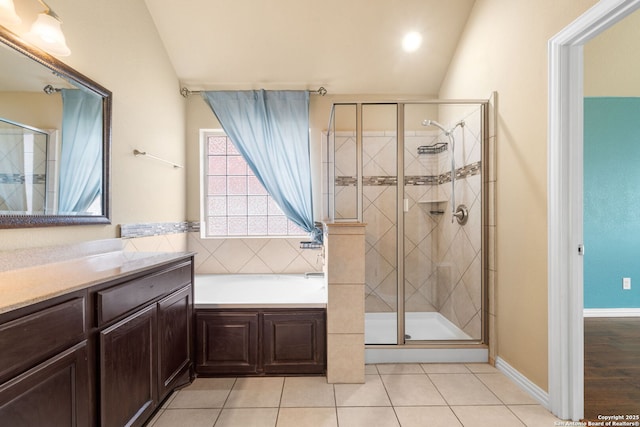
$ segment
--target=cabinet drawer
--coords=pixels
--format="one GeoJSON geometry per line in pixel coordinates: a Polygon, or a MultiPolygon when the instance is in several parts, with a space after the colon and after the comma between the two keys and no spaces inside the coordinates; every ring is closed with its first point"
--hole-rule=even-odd
{"type": "Polygon", "coordinates": [[[43,360],[47,357],[73,345],[84,339],[86,331],[85,310],[85,297],[79,297],[30,314],[0,325],[0,378],[20,372],[43,360]]]}
{"type": "Polygon", "coordinates": [[[101,326],[131,311],[186,285],[191,282],[191,263],[185,263],[160,272],[97,292],[96,297],[98,326],[101,326]]]}

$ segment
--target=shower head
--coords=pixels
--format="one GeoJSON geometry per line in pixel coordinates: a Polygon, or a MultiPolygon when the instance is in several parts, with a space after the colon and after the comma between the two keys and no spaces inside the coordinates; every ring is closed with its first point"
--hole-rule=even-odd
{"type": "Polygon", "coordinates": [[[432,120],[426,119],[422,121],[422,125],[425,126],[434,126],[438,128],[447,134],[449,133],[441,124],[434,120],[432,120]]]}
{"type": "Polygon", "coordinates": [[[450,135],[455,129],[455,128],[459,126],[464,127],[465,123],[463,120],[455,124],[451,129],[447,130],[445,127],[435,120],[426,119],[422,121],[422,125],[425,126],[434,126],[438,128],[443,131],[446,135],[450,135]]]}

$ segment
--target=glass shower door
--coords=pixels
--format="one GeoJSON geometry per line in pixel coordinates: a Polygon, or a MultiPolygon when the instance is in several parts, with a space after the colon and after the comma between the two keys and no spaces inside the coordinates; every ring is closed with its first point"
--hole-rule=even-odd
{"type": "Polygon", "coordinates": [[[482,174],[481,161],[483,149],[483,108],[478,105],[442,104],[437,106],[421,104],[407,104],[405,108],[404,143],[405,204],[404,221],[404,303],[405,341],[465,341],[482,339],[483,294],[482,273],[482,174]],[[461,224],[451,213],[462,205],[469,214],[461,224]],[[425,119],[436,121],[450,132],[445,132],[434,126],[422,126],[425,119]],[[455,180],[452,186],[452,155],[455,160],[455,180]],[[450,197],[455,190],[455,198],[450,197]],[[450,204],[455,200],[455,207],[450,204]]]}
{"type": "Polygon", "coordinates": [[[397,344],[398,310],[398,248],[397,239],[398,183],[397,170],[398,156],[397,113],[398,109],[396,104],[362,104],[362,140],[363,220],[367,225],[366,229],[365,318],[365,343],[370,344],[397,344]]]}

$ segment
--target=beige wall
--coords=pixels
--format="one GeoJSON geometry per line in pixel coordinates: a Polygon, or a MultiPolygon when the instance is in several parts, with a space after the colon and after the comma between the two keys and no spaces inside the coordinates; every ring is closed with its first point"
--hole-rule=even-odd
{"type": "Polygon", "coordinates": [[[598,36],[586,44],[584,50],[584,95],[590,97],[606,96],[635,97],[640,96],[640,45],[638,39],[638,28],[640,28],[640,12],[635,12],[598,36]]]}
{"type": "MultiPolygon", "coordinates": [[[[54,10],[64,19],[63,28],[72,55],[61,60],[113,92],[112,169],[112,224],[103,226],[84,226],[5,230],[0,230],[0,250],[77,242],[118,236],[117,225],[122,223],[180,221],[185,220],[185,169],[178,169],[144,158],[135,158],[131,151],[136,148],[181,164],[185,164],[184,123],[184,102],[178,91],[179,87],[175,73],[143,2],[126,0],[101,1],[95,0],[57,0],[54,10]]],[[[23,21],[31,22],[32,18],[23,16],[23,21]]]]}
{"type": "Polygon", "coordinates": [[[548,388],[547,341],[547,149],[547,41],[596,2],[592,0],[553,0],[525,1],[477,0],[441,90],[441,98],[488,97],[493,90],[498,92],[497,125],[497,233],[496,298],[498,347],[497,355],[543,389],[548,388]]]}

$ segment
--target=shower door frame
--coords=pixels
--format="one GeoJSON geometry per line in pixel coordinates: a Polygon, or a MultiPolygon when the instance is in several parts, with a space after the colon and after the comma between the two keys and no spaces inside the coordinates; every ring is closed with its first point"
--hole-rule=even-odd
{"type": "MultiPolygon", "coordinates": [[[[375,100],[334,102],[332,106],[329,125],[334,119],[334,109],[336,105],[354,105],[356,110],[356,145],[357,197],[356,220],[335,220],[338,222],[363,221],[363,144],[362,127],[363,105],[396,105],[396,173],[397,177],[396,206],[396,233],[397,249],[396,253],[397,301],[396,313],[397,321],[396,344],[365,344],[365,348],[387,349],[394,348],[415,349],[469,347],[487,348],[489,339],[488,274],[489,270],[487,232],[486,227],[488,223],[488,194],[487,190],[489,157],[488,143],[489,129],[488,121],[490,101],[486,99],[472,99],[450,100],[429,99],[425,100],[375,100]],[[404,218],[405,180],[404,161],[405,139],[404,129],[405,125],[405,108],[407,104],[452,105],[477,105],[481,111],[482,134],[481,157],[481,241],[481,339],[459,340],[411,340],[408,344],[405,336],[405,299],[404,238],[405,222],[404,218]]],[[[335,208],[335,202],[329,204],[335,208]]]]}

